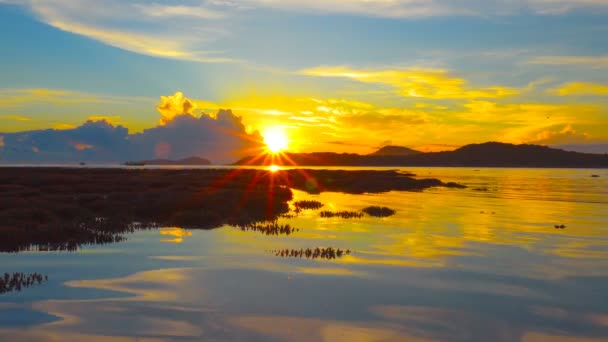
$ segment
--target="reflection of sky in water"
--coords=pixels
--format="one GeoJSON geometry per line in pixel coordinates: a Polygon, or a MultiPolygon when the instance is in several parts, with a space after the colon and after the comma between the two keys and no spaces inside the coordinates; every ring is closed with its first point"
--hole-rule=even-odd
{"type": "Polygon", "coordinates": [[[395,217],[354,219],[320,218],[317,211],[305,210],[294,218],[280,220],[302,230],[289,236],[270,236],[229,227],[210,231],[188,231],[176,227],[135,233],[124,243],[86,248],[77,253],[28,253],[0,255],[3,272],[37,272],[49,275],[49,282],[22,292],[0,295],[0,340],[15,339],[102,340],[198,340],[202,338],[221,340],[409,340],[518,340],[531,341],[560,340],[600,341],[608,338],[608,213],[608,175],[607,171],[565,170],[441,169],[417,168],[415,174],[468,184],[469,189],[433,189],[423,192],[393,192],[379,195],[309,194],[295,192],[296,199],[318,199],[326,205],[322,210],[359,210],[368,205],[385,205],[397,210],[395,217]],[[353,254],[333,261],[278,258],[269,251],[281,248],[310,248],[326,246],[354,250],[353,254]],[[566,224],[566,230],[553,229],[553,224],[566,224]],[[591,173],[600,174],[601,178],[589,178],[591,173]]]}

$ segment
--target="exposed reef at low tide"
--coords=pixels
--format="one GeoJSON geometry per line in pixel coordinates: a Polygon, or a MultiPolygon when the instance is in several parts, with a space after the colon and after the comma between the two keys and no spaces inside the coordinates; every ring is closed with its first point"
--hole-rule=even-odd
{"type": "MultiPolygon", "coordinates": [[[[314,193],[329,191],[353,194],[395,191],[419,191],[436,186],[461,187],[457,184],[444,183],[436,179],[420,179],[395,171],[358,171],[298,169],[277,171],[246,169],[182,170],[51,168],[10,168],[0,168],[0,252],[14,252],[31,249],[48,250],[74,250],[85,244],[113,243],[123,240],[125,234],[136,230],[169,226],[198,229],[208,229],[231,225],[274,234],[288,232],[284,228],[271,226],[265,227],[251,224],[266,221],[271,222],[288,213],[293,189],[314,193]]],[[[321,204],[312,201],[296,203],[296,208],[320,208],[321,204]]]]}

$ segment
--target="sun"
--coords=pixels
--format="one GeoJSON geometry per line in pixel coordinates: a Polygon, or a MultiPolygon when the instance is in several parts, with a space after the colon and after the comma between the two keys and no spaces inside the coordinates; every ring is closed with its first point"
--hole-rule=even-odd
{"type": "Polygon", "coordinates": [[[277,126],[273,126],[263,131],[262,135],[267,149],[272,153],[277,153],[284,150],[288,147],[289,140],[285,131],[284,128],[277,126]]]}

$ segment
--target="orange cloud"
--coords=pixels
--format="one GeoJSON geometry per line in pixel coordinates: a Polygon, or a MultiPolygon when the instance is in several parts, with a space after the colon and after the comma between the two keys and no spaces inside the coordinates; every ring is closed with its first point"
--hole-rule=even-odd
{"type": "Polygon", "coordinates": [[[589,134],[582,132],[577,132],[569,123],[560,130],[544,130],[536,134],[536,136],[528,142],[531,143],[547,145],[557,144],[576,143],[582,143],[587,142],[591,138],[589,134]]]}
{"type": "Polygon", "coordinates": [[[608,95],[608,85],[586,82],[570,82],[562,85],[556,88],[550,89],[549,92],[560,96],[583,95],[608,95]]]}
{"type": "Polygon", "coordinates": [[[165,96],[161,96],[160,99],[161,103],[157,107],[157,109],[161,115],[161,124],[163,125],[172,120],[175,116],[182,115],[189,115],[194,116],[194,110],[196,109],[196,105],[189,99],[184,97],[183,93],[178,91],[173,95],[165,96]]]}
{"type": "Polygon", "coordinates": [[[344,78],[351,79],[366,83],[386,84],[399,89],[399,94],[408,97],[435,99],[464,99],[487,98],[501,98],[520,94],[520,90],[514,88],[502,86],[494,86],[476,89],[471,87],[465,79],[454,77],[448,71],[440,69],[407,68],[403,69],[375,70],[357,70],[346,67],[318,67],[300,71],[299,73],[310,76],[344,78]]]}
{"type": "Polygon", "coordinates": [[[58,123],[53,126],[54,129],[61,130],[67,130],[76,128],[76,125],[69,124],[65,123],[58,123]]]}
{"type": "Polygon", "coordinates": [[[4,147],[4,137],[2,136],[0,136],[0,148],[4,147]]]}
{"type": "Polygon", "coordinates": [[[29,121],[33,120],[31,118],[18,115],[0,115],[0,119],[14,120],[19,121],[29,121]]]}

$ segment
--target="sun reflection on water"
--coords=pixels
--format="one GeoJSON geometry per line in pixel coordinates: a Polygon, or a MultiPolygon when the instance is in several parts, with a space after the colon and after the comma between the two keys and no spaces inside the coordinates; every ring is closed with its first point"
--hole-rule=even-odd
{"type": "MultiPolygon", "coordinates": [[[[437,188],[422,192],[396,192],[356,195],[326,192],[316,195],[294,190],[294,201],[315,200],[334,211],[358,211],[368,206],[389,206],[397,213],[387,218],[321,219],[318,210],[308,209],[279,218],[276,224],[303,228],[294,235],[270,235],[228,227],[207,231],[192,231],[173,226],[160,229],[161,243],[157,231],[137,232],[133,241],[115,246],[134,256],[129,262],[113,251],[77,254],[81,258],[94,258],[99,274],[90,274],[91,264],[74,263],[65,282],[52,290],[64,294],[64,298],[39,301],[24,304],[59,318],[59,322],[33,327],[23,332],[0,330],[0,338],[13,335],[31,339],[51,335],[65,340],[81,338],[93,340],[100,335],[124,336],[116,340],[148,339],[219,340],[275,339],[302,340],[459,340],[604,340],[608,335],[608,311],[603,290],[608,282],[608,222],[602,190],[581,194],[576,181],[556,171],[558,179],[537,181],[548,173],[513,170],[495,170],[496,177],[483,180],[488,191],[437,188]],[[329,246],[352,250],[354,254],[323,261],[303,258],[276,258],[270,250],[329,246]],[[95,292],[96,298],[71,299],[75,290],[95,292]],[[119,274],[106,275],[107,269],[120,269],[119,274]],[[566,229],[553,229],[557,223],[567,225],[566,229]]],[[[463,170],[433,170],[449,181],[469,177],[463,170]]]]}

